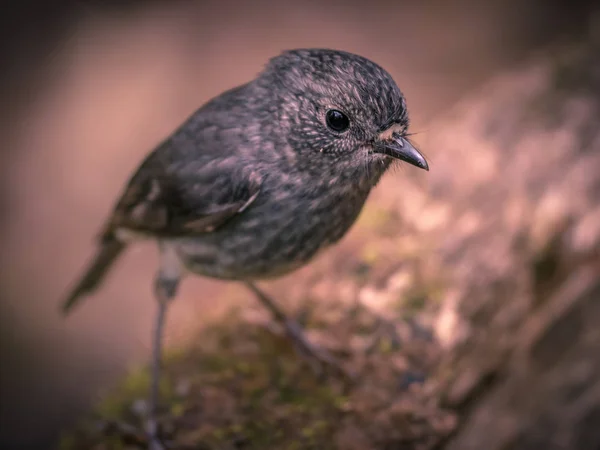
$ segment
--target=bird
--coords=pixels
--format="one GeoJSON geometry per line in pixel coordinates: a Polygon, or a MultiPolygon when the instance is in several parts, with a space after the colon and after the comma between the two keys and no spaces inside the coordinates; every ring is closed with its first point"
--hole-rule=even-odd
{"type": "Polygon", "coordinates": [[[284,51],[269,59],[254,79],[228,90],[206,102],[149,153],[129,180],[98,237],[97,253],[62,305],[65,315],[98,288],[114,263],[126,248],[142,240],[154,240],[157,244],[159,257],[154,279],[154,293],[158,306],[152,337],[152,371],[147,428],[152,448],[161,448],[156,415],[162,354],[162,339],[168,305],[175,298],[183,276],[195,275],[244,283],[283,325],[288,334],[301,350],[325,361],[329,359],[308,342],[297,323],[287,317],[279,305],[255,284],[289,273],[306,264],[321,251],[339,241],[356,221],[369,194],[389,167],[404,162],[428,171],[428,162],[409,139],[409,117],[405,97],[388,71],[367,58],[345,51],[322,48],[300,48],[284,51]]]}

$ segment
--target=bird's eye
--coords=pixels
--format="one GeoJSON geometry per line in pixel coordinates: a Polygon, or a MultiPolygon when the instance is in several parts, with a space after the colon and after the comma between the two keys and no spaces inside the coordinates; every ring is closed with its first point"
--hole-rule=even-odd
{"type": "Polygon", "coordinates": [[[332,110],[327,111],[326,116],[326,122],[329,128],[337,132],[342,132],[348,129],[350,122],[349,118],[343,113],[337,110],[332,109],[332,110]]]}

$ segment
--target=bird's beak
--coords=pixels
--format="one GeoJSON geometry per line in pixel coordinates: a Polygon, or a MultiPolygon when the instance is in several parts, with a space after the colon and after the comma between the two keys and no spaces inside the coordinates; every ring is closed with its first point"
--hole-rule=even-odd
{"type": "Polygon", "coordinates": [[[423,169],[429,172],[429,166],[423,155],[406,139],[397,133],[393,133],[390,138],[378,140],[375,145],[373,151],[379,153],[401,160],[423,169]]]}

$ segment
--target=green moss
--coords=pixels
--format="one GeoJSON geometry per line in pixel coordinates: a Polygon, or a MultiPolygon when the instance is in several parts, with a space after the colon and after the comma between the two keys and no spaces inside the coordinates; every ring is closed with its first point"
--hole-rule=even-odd
{"type": "Polygon", "coordinates": [[[431,306],[439,304],[444,298],[446,291],[446,286],[441,282],[430,281],[430,282],[412,285],[407,292],[403,292],[398,298],[394,305],[397,313],[400,317],[409,317],[427,310],[431,310],[431,306]]]}
{"type": "Polygon", "coordinates": [[[395,348],[394,344],[391,339],[387,336],[384,336],[379,339],[378,345],[378,349],[380,353],[384,355],[388,355],[392,353],[395,348]]]}
{"type": "Polygon", "coordinates": [[[61,450],[75,450],[77,447],[77,442],[76,438],[73,434],[69,433],[63,433],[60,438],[59,440],[58,449],[61,450]]]}
{"type": "Polygon", "coordinates": [[[362,260],[362,262],[368,265],[371,265],[377,261],[380,255],[380,251],[377,247],[373,246],[365,245],[361,250],[360,256],[362,260]]]}
{"type": "Polygon", "coordinates": [[[427,304],[428,296],[427,292],[421,291],[414,291],[408,296],[405,301],[405,306],[409,311],[416,312],[423,310],[427,304]]]}
{"type": "MultiPolygon", "coordinates": [[[[149,393],[151,381],[149,368],[138,366],[131,369],[122,382],[108,395],[103,398],[95,409],[99,417],[107,420],[119,418],[128,411],[136,400],[142,399],[146,399],[149,393]]],[[[159,390],[161,397],[169,401],[173,398],[174,392],[172,384],[167,376],[163,376],[160,381],[159,390]]]]}
{"type": "Polygon", "coordinates": [[[382,231],[388,226],[393,219],[393,216],[389,210],[367,205],[358,219],[356,225],[357,227],[368,230],[377,230],[382,231]]]}
{"type": "MultiPolygon", "coordinates": [[[[216,449],[231,448],[260,449],[335,449],[332,437],[338,433],[347,416],[351,415],[351,422],[373,430],[374,435],[385,435],[385,412],[398,390],[398,377],[390,375],[389,361],[401,349],[384,336],[375,348],[359,357],[376,358],[368,365],[369,389],[353,391],[347,380],[331,373],[325,378],[318,377],[297,355],[288,339],[274,334],[265,328],[234,319],[228,319],[203,330],[194,345],[168,352],[161,386],[163,407],[166,412],[161,419],[163,429],[174,430],[174,442],[188,448],[216,449]],[[172,387],[187,383],[185,395],[178,397],[172,387]],[[369,408],[360,408],[361,404],[374,406],[378,419],[369,408]]],[[[131,407],[136,400],[147,398],[150,381],[148,369],[136,366],[97,408],[101,417],[136,427],[141,427],[141,419],[132,414],[131,407]]],[[[319,325],[330,331],[339,326],[351,329],[351,334],[375,335],[378,319],[363,306],[334,310],[324,315],[317,302],[310,306],[309,326],[319,325]]],[[[88,427],[76,435],[64,438],[61,449],[73,450],[94,448],[99,441],[108,449],[122,448],[123,437],[98,436],[99,427],[88,427]]],[[[350,364],[357,350],[349,346],[350,355],[339,358],[350,364]]]]}

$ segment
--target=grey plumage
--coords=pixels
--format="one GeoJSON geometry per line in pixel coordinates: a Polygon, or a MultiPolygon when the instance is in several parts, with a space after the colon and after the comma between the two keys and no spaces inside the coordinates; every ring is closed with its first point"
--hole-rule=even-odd
{"type": "Polygon", "coordinates": [[[155,292],[158,308],[153,336],[152,379],[147,427],[150,449],[162,450],[157,413],[163,331],[168,303],[175,297],[179,283],[185,272],[244,282],[281,323],[300,351],[324,363],[336,366],[332,358],[309,343],[296,323],[287,318],[275,303],[252,283],[256,280],[282,275],[306,263],[320,250],[338,241],[354,223],[370,191],[396,158],[428,170],[426,159],[407,141],[408,115],[404,97],[389,74],[373,62],[356,55],[332,50],[305,49],[289,51],[273,59],[256,79],[224,93],[205,104],[147,157],[133,176],[101,233],[98,252],[88,269],[63,304],[63,311],[68,312],[83,298],[97,287],[128,243],[140,238],[153,239],[159,243],[160,259],[155,281],[155,292]]]}
{"type": "Polygon", "coordinates": [[[205,104],[147,157],[128,184],[101,236],[99,256],[82,282],[73,291],[65,305],[66,310],[76,304],[79,297],[92,291],[131,237],[155,238],[172,245],[186,270],[206,276],[237,280],[255,280],[283,274],[308,262],[320,249],[338,241],[355,221],[369,193],[396,157],[427,169],[426,163],[404,138],[409,123],[405,99],[390,75],[375,63],[356,55],[332,50],[303,49],[290,51],[272,59],[255,80],[224,93],[205,104]],[[331,108],[343,112],[350,120],[349,130],[338,132],[328,127],[325,115],[331,108]]]}

